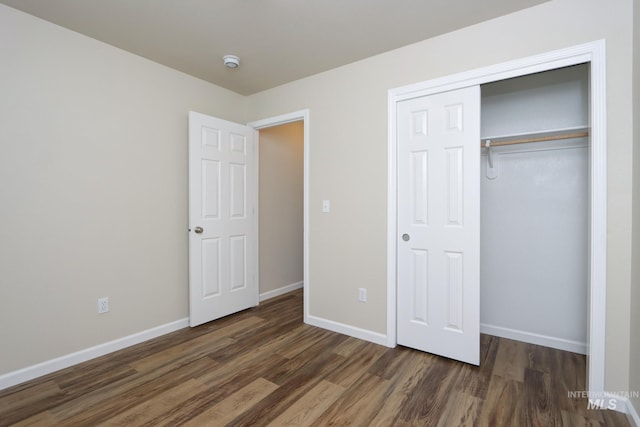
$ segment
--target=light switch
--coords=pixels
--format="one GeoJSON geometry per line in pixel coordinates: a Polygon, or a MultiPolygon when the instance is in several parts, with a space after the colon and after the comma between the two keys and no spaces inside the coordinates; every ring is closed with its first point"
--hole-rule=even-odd
{"type": "Polygon", "coordinates": [[[329,213],[330,211],[330,201],[328,200],[323,200],[322,203],[322,212],[325,213],[329,213]]]}

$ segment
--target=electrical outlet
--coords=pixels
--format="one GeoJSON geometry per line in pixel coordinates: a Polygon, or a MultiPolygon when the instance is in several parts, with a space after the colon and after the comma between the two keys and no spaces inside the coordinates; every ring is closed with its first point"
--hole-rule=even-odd
{"type": "Polygon", "coordinates": [[[360,302],[366,302],[367,300],[367,292],[366,288],[359,288],[358,291],[358,298],[360,302]]]}
{"type": "Polygon", "coordinates": [[[101,314],[109,312],[109,300],[108,296],[103,298],[99,298],[98,301],[98,314],[101,314]]]}

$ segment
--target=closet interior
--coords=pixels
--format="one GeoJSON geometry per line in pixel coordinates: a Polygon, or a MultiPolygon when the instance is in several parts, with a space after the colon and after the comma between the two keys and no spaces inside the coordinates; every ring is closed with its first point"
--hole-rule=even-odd
{"type": "Polygon", "coordinates": [[[481,86],[481,200],[481,251],[480,314],[481,332],[494,335],[585,354],[587,338],[589,273],[589,65],[583,64],[486,84],[481,86]]]}

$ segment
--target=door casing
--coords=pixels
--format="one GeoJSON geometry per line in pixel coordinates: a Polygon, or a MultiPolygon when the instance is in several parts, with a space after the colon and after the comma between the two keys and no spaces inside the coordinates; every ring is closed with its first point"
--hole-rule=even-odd
{"type": "Polygon", "coordinates": [[[590,64],[590,105],[591,145],[589,194],[590,198],[590,229],[588,325],[588,343],[587,380],[589,393],[604,393],[605,386],[606,263],[607,182],[606,91],[606,61],[604,40],[597,41],[439,78],[393,89],[388,92],[388,156],[387,299],[387,346],[395,347],[397,343],[396,330],[397,301],[396,297],[397,281],[397,144],[396,136],[397,102],[409,99],[470,86],[478,85],[584,63],[590,64]]]}

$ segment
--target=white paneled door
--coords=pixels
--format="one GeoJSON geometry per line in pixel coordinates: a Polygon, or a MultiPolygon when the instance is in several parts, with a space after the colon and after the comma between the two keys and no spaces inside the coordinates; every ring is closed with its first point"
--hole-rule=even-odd
{"type": "Polygon", "coordinates": [[[255,219],[256,197],[255,160],[256,132],[252,128],[190,111],[189,116],[189,269],[190,325],[195,326],[236,312],[258,304],[257,272],[257,228],[255,219]]]}
{"type": "Polygon", "coordinates": [[[398,344],[473,364],[479,365],[480,195],[480,87],[475,86],[398,102],[397,110],[398,208],[397,252],[398,279],[397,340],[398,344]]]}

